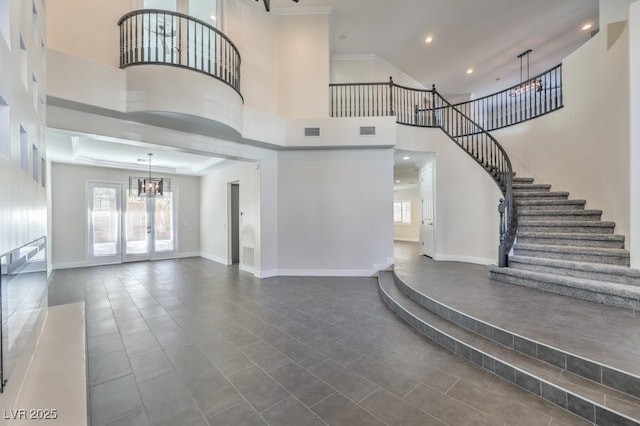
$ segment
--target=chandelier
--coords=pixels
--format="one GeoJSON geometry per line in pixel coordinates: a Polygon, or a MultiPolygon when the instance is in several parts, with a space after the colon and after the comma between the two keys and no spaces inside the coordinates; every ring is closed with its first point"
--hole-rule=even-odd
{"type": "Polygon", "coordinates": [[[528,92],[541,92],[543,88],[543,84],[541,78],[530,79],[529,74],[529,56],[532,51],[533,50],[529,49],[522,53],[517,56],[520,60],[520,78],[521,84],[515,87],[511,91],[510,96],[518,96],[524,94],[528,92]],[[526,67],[527,79],[525,82],[523,79],[523,61],[526,57],[526,67]]]}
{"type": "Polygon", "coordinates": [[[148,162],[149,166],[149,170],[148,177],[137,177],[129,176],[129,193],[131,196],[140,197],[146,196],[147,197],[163,196],[165,192],[171,192],[171,180],[168,178],[164,178],[152,177],[151,172],[151,161],[152,153],[148,153],[149,158],[148,162]]]}
{"type": "MultiPolygon", "coordinates": [[[[270,0],[263,0],[264,5],[267,12],[271,11],[270,10],[270,0]]],[[[292,0],[297,3],[298,3],[299,0],[292,0]]],[[[255,0],[258,1],[260,0],[255,0]]]]}

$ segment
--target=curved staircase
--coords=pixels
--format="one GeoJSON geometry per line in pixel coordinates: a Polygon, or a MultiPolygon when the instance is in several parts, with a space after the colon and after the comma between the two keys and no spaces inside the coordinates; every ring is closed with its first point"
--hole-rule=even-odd
{"type": "Polygon", "coordinates": [[[570,200],[568,192],[551,191],[551,185],[534,183],[533,178],[514,178],[513,190],[519,218],[515,244],[506,269],[489,265],[490,278],[505,282],[530,287],[587,300],[640,311],[640,270],[629,269],[629,252],[624,249],[624,236],[614,234],[615,223],[601,221],[602,210],[585,210],[585,200],[570,200]]]}

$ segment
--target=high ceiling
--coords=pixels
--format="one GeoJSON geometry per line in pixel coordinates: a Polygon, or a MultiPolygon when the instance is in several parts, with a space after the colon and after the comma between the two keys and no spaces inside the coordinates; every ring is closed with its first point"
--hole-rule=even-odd
{"type": "MultiPolygon", "coordinates": [[[[439,91],[452,100],[458,96],[481,95],[494,92],[519,83],[520,65],[517,55],[531,48],[530,71],[532,76],[560,63],[563,58],[589,39],[589,32],[598,28],[599,0],[394,0],[300,0],[296,3],[290,0],[271,0],[271,9],[274,14],[283,9],[306,11],[331,8],[330,42],[332,55],[376,55],[426,87],[436,84],[439,91]],[[580,30],[587,23],[593,24],[591,30],[580,30]],[[432,43],[424,43],[427,36],[433,37],[432,43]],[[468,68],[473,68],[474,73],[466,74],[468,68]]],[[[148,166],[144,161],[147,152],[154,152],[154,169],[187,174],[202,174],[219,160],[196,153],[171,152],[159,147],[142,146],[135,141],[118,141],[117,150],[111,143],[106,151],[104,141],[98,143],[89,135],[81,135],[72,141],[73,134],[49,130],[48,154],[52,160],[100,166],[144,169],[148,166]]],[[[411,161],[397,161],[400,175],[416,173],[417,153],[413,153],[411,161]]],[[[396,153],[402,159],[407,153],[396,153]]],[[[265,7],[252,1],[255,7],[265,7]]]]}
{"type": "Polygon", "coordinates": [[[589,39],[589,32],[598,28],[599,0],[396,0],[392,2],[383,0],[301,0],[297,3],[287,0],[272,0],[272,10],[277,13],[278,8],[301,8],[332,7],[331,50],[333,55],[375,54],[393,65],[426,87],[435,84],[441,93],[451,95],[473,94],[480,95],[491,93],[518,83],[520,76],[520,63],[516,56],[531,48],[530,69],[532,76],[556,65],[570,53],[589,39]],[[581,30],[586,23],[593,24],[590,30],[581,30]],[[434,38],[430,44],[424,43],[427,36],[434,38]],[[465,73],[470,67],[475,71],[471,74],[465,73]]]}

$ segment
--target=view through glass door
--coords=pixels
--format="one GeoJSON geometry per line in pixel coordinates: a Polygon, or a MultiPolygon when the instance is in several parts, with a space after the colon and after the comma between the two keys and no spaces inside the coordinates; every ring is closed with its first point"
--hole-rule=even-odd
{"type": "Polygon", "coordinates": [[[150,197],[135,197],[129,195],[127,185],[107,183],[90,183],[87,190],[89,218],[88,260],[93,264],[116,263],[170,257],[176,253],[176,221],[174,205],[176,197],[176,188],[171,192],[165,192],[164,196],[150,197]]]}
{"type": "Polygon", "coordinates": [[[124,225],[124,246],[123,261],[131,261],[151,259],[161,257],[165,257],[175,252],[176,248],[174,210],[174,192],[165,192],[164,196],[150,197],[137,197],[129,195],[126,189],[127,196],[124,204],[125,206],[123,217],[124,225]]]}

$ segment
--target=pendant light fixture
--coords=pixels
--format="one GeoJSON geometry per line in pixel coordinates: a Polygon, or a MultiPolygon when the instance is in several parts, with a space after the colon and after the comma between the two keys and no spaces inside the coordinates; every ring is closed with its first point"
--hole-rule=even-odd
{"type": "MultiPolygon", "coordinates": [[[[271,11],[270,10],[270,0],[263,0],[264,5],[267,12],[271,11]]],[[[298,3],[299,0],[292,0],[297,3],[298,3]]],[[[258,1],[260,0],[255,0],[258,1]]]]}
{"type": "Polygon", "coordinates": [[[149,169],[148,177],[129,177],[129,191],[130,195],[138,197],[148,197],[163,196],[165,192],[171,192],[171,180],[168,178],[164,178],[152,177],[151,172],[151,163],[152,153],[148,153],[148,171],[149,169]]]}
{"type": "Polygon", "coordinates": [[[510,96],[516,96],[521,95],[528,92],[541,92],[543,88],[543,84],[540,78],[531,80],[529,73],[529,56],[532,52],[532,49],[528,49],[516,57],[520,59],[520,78],[521,84],[517,86],[511,91],[510,96]],[[526,71],[527,77],[525,82],[523,75],[523,63],[526,58],[526,71]]]}

